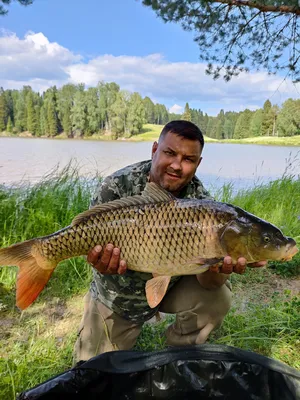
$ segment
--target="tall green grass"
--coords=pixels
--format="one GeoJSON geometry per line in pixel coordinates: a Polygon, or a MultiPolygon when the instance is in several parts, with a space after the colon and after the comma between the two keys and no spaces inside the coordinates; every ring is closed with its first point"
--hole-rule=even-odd
{"type": "MultiPolygon", "coordinates": [[[[77,167],[71,164],[58,173],[54,171],[47,175],[37,184],[33,186],[25,183],[16,188],[0,188],[0,247],[4,247],[14,243],[50,234],[70,224],[74,216],[84,210],[88,209],[93,189],[99,178],[91,180],[85,179],[79,176],[77,167]]],[[[81,257],[61,263],[43,293],[42,298],[49,292],[53,295],[62,296],[62,292],[65,297],[77,293],[80,281],[83,287],[91,275],[90,269],[81,257]]],[[[13,293],[10,289],[15,286],[16,276],[16,268],[0,268],[0,290],[6,294],[2,297],[2,309],[6,305],[10,306],[13,293]]]]}
{"type": "MultiPolygon", "coordinates": [[[[22,313],[15,306],[15,294],[16,268],[0,267],[0,398],[11,400],[21,391],[33,386],[71,367],[73,346],[76,338],[76,332],[83,309],[83,296],[87,290],[91,279],[91,270],[83,258],[79,257],[61,263],[55,271],[49,283],[34,304],[22,313]]],[[[222,343],[253,350],[286,362],[295,367],[299,367],[299,299],[295,296],[290,286],[294,281],[290,279],[282,280],[282,285],[288,289],[274,294],[274,275],[266,269],[256,271],[250,270],[243,276],[232,275],[232,279],[235,302],[222,327],[209,340],[214,343],[222,343]]],[[[0,247],[6,246],[16,242],[51,233],[68,225],[76,214],[88,208],[92,192],[98,177],[94,181],[80,178],[76,169],[69,166],[60,174],[51,173],[35,186],[23,185],[17,188],[0,188],[0,247]]],[[[259,185],[251,190],[238,192],[235,196],[232,186],[224,186],[216,195],[217,199],[236,204],[282,228],[285,234],[292,236],[300,243],[300,223],[299,219],[300,189],[300,178],[286,176],[265,186],[259,185]]],[[[165,344],[164,330],[175,318],[170,317],[156,325],[146,324],[139,338],[136,348],[147,350],[163,348],[165,344]]],[[[276,271],[291,271],[292,262],[275,267],[276,271]]],[[[293,276],[298,273],[300,258],[295,256],[293,276]]]]}

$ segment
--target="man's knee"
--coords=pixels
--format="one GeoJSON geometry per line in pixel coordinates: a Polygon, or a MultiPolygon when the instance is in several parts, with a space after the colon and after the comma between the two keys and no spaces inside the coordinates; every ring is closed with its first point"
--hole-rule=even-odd
{"type": "MultiPolygon", "coordinates": [[[[190,279],[190,290],[185,291],[189,294],[190,299],[185,304],[193,307],[182,309],[183,303],[180,307],[180,311],[176,313],[176,322],[167,329],[167,342],[171,345],[199,344],[205,342],[212,331],[221,326],[224,318],[230,309],[232,300],[232,295],[231,291],[227,285],[222,285],[219,289],[209,290],[203,289],[198,282],[196,283],[190,279]]],[[[183,283],[182,288],[185,287],[183,283]]]]}

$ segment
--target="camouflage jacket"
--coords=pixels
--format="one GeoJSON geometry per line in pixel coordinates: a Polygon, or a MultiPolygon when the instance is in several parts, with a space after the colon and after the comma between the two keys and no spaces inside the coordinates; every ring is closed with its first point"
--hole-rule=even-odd
{"type": "MultiPolygon", "coordinates": [[[[98,273],[94,268],[93,273],[93,279],[90,290],[93,297],[121,316],[131,321],[140,323],[149,319],[154,316],[159,307],[152,309],[148,306],[145,294],[145,287],[146,281],[152,278],[152,274],[133,271],[128,270],[125,275],[105,275],[98,273]]],[[[120,170],[105,178],[96,191],[95,196],[92,201],[91,206],[114,200],[123,197],[141,194],[148,180],[151,166],[151,159],[128,166],[120,170]]],[[[194,177],[190,183],[185,187],[178,197],[183,198],[205,198],[210,195],[204,188],[202,184],[197,177],[194,177]]],[[[172,277],[168,290],[181,278],[179,277],[172,277]]]]}

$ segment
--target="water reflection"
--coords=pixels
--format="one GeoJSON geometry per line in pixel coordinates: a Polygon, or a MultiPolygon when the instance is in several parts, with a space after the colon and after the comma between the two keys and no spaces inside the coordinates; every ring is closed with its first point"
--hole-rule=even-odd
{"type": "MultiPolygon", "coordinates": [[[[30,139],[16,138],[0,138],[0,184],[11,185],[26,180],[33,183],[39,181],[45,174],[59,166],[60,170],[72,160],[77,163],[81,175],[93,177],[97,173],[105,176],[118,169],[135,162],[150,158],[152,143],[148,142],[135,143],[125,142],[108,142],[73,140],[30,139]]],[[[258,183],[264,183],[282,176],[287,168],[291,174],[299,175],[300,169],[299,157],[300,148],[294,147],[261,146],[253,145],[206,144],[203,153],[203,160],[196,174],[208,189],[217,189],[228,183],[232,183],[235,190],[250,187],[258,183]]]]}

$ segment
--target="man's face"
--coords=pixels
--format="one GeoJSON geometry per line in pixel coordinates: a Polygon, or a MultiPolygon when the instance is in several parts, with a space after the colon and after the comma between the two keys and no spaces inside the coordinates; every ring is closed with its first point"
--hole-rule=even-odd
{"type": "Polygon", "coordinates": [[[150,180],[158,184],[166,190],[177,196],[180,192],[191,180],[194,176],[197,168],[202,160],[201,154],[202,150],[201,143],[197,140],[192,140],[184,138],[170,132],[168,132],[164,137],[160,138],[159,142],[154,142],[152,149],[152,164],[150,174],[150,180]]]}

